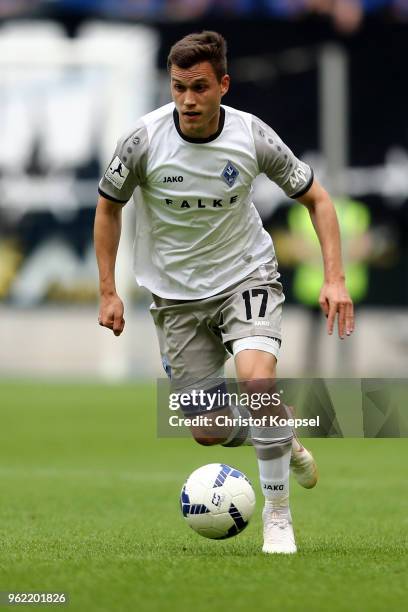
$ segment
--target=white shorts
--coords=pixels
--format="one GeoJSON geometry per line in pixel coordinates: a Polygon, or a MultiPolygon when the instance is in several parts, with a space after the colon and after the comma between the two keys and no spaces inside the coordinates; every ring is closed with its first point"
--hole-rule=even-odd
{"type": "Polygon", "coordinates": [[[272,262],[261,266],[241,281],[212,297],[191,301],[170,300],[156,296],[150,310],[156,326],[164,369],[173,382],[200,381],[213,376],[224,364],[231,354],[237,354],[240,350],[253,349],[265,351],[278,357],[281,340],[281,313],[284,296],[275,263],[272,262]]]}

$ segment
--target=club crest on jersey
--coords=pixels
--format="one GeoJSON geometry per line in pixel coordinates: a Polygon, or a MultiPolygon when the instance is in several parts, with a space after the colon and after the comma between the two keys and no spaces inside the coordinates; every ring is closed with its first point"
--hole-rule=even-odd
{"type": "Polygon", "coordinates": [[[221,176],[227,184],[229,187],[233,186],[239,174],[239,172],[237,168],[229,161],[228,160],[227,164],[222,172],[221,176]]]}

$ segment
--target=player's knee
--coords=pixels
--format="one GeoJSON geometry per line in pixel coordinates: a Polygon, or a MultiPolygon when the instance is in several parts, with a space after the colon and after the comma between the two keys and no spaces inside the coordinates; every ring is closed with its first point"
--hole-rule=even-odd
{"type": "MultiPolygon", "coordinates": [[[[239,380],[246,382],[251,388],[255,386],[260,388],[270,385],[276,378],[276,368],[277,360],[275,355],[269,352],[252,350],[242,350],[235,354],[235,359],[239,380]]],[[[257,387],[253,392],[258,392],[257,387]]],[[[267,337],[266,340],[274,340],[267,337]]],[[[242,383],[240,383],[242,388],[242,383]]]]}
{"type": "Polygon", "coordinates": [[[255,377],[249,380],[246,380],[240,383],[241,392],[246,394],[250,396],[262,394],[268,394],[270,395],[274,392],[275,380],[274,378],[255,378],[255,377]]]}

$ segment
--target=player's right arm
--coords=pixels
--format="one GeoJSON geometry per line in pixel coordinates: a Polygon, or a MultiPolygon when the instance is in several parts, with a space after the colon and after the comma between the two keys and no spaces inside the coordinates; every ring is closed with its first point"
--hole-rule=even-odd
{"type": "Polygon", "coordinates": [[[103,196],[99,196],[95,217],[94,228],[94,244],[99,272],[100,305],[98,318],[99,324],[112,330],[116,337],[122,333],[125,324],[123,303],[116,291],[115,276],[115,268],[117,252],[120,240],[122,213],[123,204],[109,200],[103,196]]]}
{"type": "Polygon", "coordinates": [[[123,331],[125,323],[123,316],[124,312],[123,302],[117,294],[115,282],[115,268],[117,252],[121,233],[122,208],[131,197],[136,187],[144,183],[146,172],[147,148],[148,139],[145,126],[140,122],[134,129],[119,140],[111,161],[99,184],[99,198],[96,210],[94,229],[94,243],[99,272],[100,305],[99,316],[99,324],[112,330],[115,336],[119,336],[123,331]]]}

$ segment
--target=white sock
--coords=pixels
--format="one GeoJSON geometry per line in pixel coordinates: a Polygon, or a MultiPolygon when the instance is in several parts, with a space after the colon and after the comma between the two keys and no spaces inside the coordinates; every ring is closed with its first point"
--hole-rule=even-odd
{"type": "Polygon", "coordinates": [[[269,458],[257,458],[258,462],[260,481],[265,500],[271,502],[271,506],[275,508],[284,509],[288,508],[289,504],[289,466],[292,446],[290,441],[284,442],[275,442],[273,446],[269,450],[272,456],[269,458]]]}
{"type": "Polygon", "coordinates": [[[260,480],[262,491],[266,500],[271,502],[272,506],[278,508],[288,508],[289,504],[289,467],[292,449],[292,443],[293,433],[291,427],[286,426],[282,427],[251,427],[252,441],[257,456],[260,480]]]}

